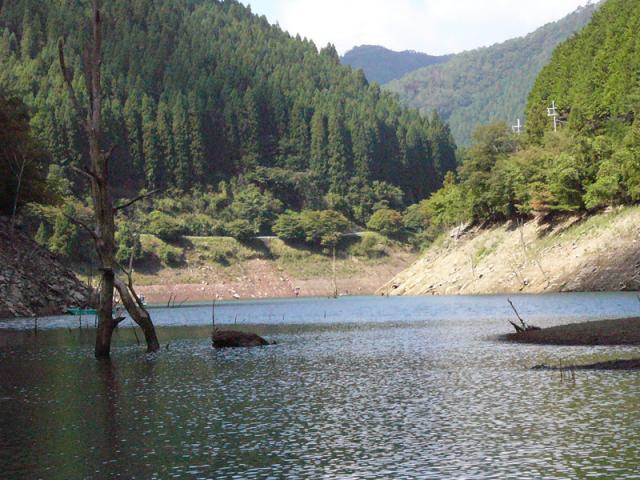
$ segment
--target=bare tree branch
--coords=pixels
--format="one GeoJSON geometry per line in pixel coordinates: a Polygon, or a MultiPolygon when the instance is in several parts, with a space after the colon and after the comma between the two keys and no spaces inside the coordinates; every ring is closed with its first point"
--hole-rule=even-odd
{"type": "Polygon", "coordinates": [[[88,131],[89,129],[85,113],[81,107],[75,92],[73,85],[73,75],[71,69],[66,65],[66,61],[64,53],[64,39],[60,38],[58,42],[58,48],[59,60],[63,78],[73,105],[77,115],[81,121],[84,128],[88,131]]]}
{"type": "Polygon", "coordinates": [[[95,230],[91,229],[87,224],[76,218],[63,213],[64,216],[72,222],[77,225],[84,229],[87,233],[89,233],[92,238],[96,241],[98,240],[98,236],[95,230]]]}
{"type": "Polygon", "coordinates": [[[113,210],[116,212],[125,209],[129,207],[135,203],[144,199],[152,196],[160,192],[162,190],[157,189],[150,192],[143,194],[142,194],[127,202],[121,205],[115,206],[113,210]]]}
{"type": "Polygon", "coordinates": [[[84,176],[90,180],[97,180],[97,176],[94,173],[87,169],[83,168],[79,168],[74,166],[70,166],[71,169],[80,174],[84,176]]]}
{"type": "Polygon", "coordinates": [[[117,147],[118,146],[114,144],[110,146],[110,147],[104,154],[105,161],[106,160],[110,160],[114,152],[117,147]]]}
{"type": "Polygon", "coordinates": [[[14,160],[19,167],[19,171],[17,173],[17,184],[11,218],[10,221],[10,232],[13,233],[14,232],[15,222],[18,205],[21,186],[25,168],[27,161],[27,157],[22,154],[22,161],[20,164],[18,161],[18,156],[14,153],[14,160]]]}

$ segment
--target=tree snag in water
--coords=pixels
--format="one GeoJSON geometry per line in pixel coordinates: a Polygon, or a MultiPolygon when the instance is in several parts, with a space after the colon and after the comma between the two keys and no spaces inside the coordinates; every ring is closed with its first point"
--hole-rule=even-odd
{"type": "Polygon", "coordinates": [[[90,181],[95,220],[95,229],[82,225],[91,235],[95,243],[97,255],[100,262],[101,284],[97,310],[98,321],[96,338],[95,353],[96,358],[109,358],[113,331],[122,320],[121,318],[114,319],[112,315],[115,284],[120,285],[121,295],[126,308],[145,333],[147,341],[148,351],[158,351],[159,346],[154,327],[149,314],[131,298],[130,289],[123,283],[115,279],[115,214],[117,210],[114,206],[109,184],[109,162],[115,147],[111,146],[106,152],[101,149],[102,126],[102,101],[103,97],[101,72],[102,60],[102,21],[100,0],[92,0],[92,39],[85,47],[82,57],[84,74],[89,100],[86,111],[81,106],[73,86],[74,73],[66,64],[63,38],[58,43],[59,61],[63,78],[72,103],[85,131],[89,146],[90,167],[75,169],[90,181]]]}
{"type": "Polygon", "coordinates": [[[510,299],[508,299],[508,302],[515,313],[521,325],[519,325],[512,321],[508,320],[511,325],[513,326],[517,333],[523,333],[531,331],[536,331],[541,330],[541,328],[527,324],[522,318],[518,312],[514,305],[510,299]]]}

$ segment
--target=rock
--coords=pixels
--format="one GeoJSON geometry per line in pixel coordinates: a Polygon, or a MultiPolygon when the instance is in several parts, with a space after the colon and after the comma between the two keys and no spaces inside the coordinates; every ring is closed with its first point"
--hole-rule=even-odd
{"type": "Polygon", "coordinates": [[[70,306],[84,307],[90,303],[91,292],[89,288],[82,284],[69,269],[65,268],[56,256],[39,246],[21,230],[17,229],[13,234],[9,234],[8,220],[0,216],[0,317],[46,315],[61,314],[70,306]]]}
{"type": "Polygon", "coordinates": [[[236,348],[250,348],[271,345],[265,339],[256,334],[234,331],[220,331],[214,333],[212,336],[212,341],[213,347],[217,349],[236,348]]]}

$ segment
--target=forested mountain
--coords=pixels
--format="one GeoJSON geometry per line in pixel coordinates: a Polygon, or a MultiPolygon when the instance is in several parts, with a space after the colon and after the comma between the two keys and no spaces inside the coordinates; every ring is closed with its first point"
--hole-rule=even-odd
{"type": "Polygon", "coordinates": [[[388,89],[399,94],[403,104],[419,109],[425,115],[435,110],[449,123],[455,139],[460,145],[468,145],[477,125],[496,121],[513,122],[524,116],[527,97],[539,72],[548,62],[555,48],[586,24],[599,6],[590,3],[557,22],[548,24],[526,36],[488,47],[458,54],[444,64],[425,67],[387,85],[388,89]]]}
{"type": "Polygon", "coordinates": [[[466,151],[456,176],[448,175],[443,188],[429,199],[409,209],[404,222],[416,229],[431,230],[467,221],[482,222],[500,221],[534,215],[544,216],[556,212],[592,212],[602,208],[639,203],[640,199],[640,41],[637,33],[640,29],[640,3],[636,0],[607,0],[593,16],[592,21],[579,33],[556,49],[549,64],[540,74],[530,95],[527,109],[528,127],[526,135],[514,135],[507,124],[497,123],[480,127],[474,134],[474,144],[466,151]],[[554,101],[557,106],[558,122],[555,128],[549,110],[554,101]]]}
{"type": "Polygon", "coordinates": [[[369,81],[374,81],[382,85],[423,67],[443,63],[449,60],[453,55],[433,56],[424,53],[413,51],[408,51],[396,52],[381,46],[367,45],[363,45],[355,47],[346,53],[341,60],[343,64],[352,66],[355,69],[362,69],[369,81]]]}
{"type": "Polygon", "coordinates": [[[539,140],[551,127],[547,109],[552,102],[556,103],[563,127],[579,133],[601,135],[615,139],[633,120],[640,107],[640,8],[640,2],[632,0],[609,0],[593,18],[590,24],[579,34],[557,48],[550,62],[541,72],[529,97],[527,116],[529,120],[528,133],[534,139],[539,140]]]}
{"type": "MultiPolygon", "coordinates": [[[[108,141],[117,145],[111,171],[118,195],[131,195],[143,188],[177,189],[183,191],[215,187],[223,180],[240,186],[250,183],[271,191],[289,208],[321,208],[340,206],[350,215],[358,211],[363,222],[370,216],[371,186],[375,181],[380,189],[399,187],[406,202],[418,201],[437,189],[445,173],[455,167],[455,148],[447,126],[436,117],[424,120],[417,112],[401,107],[393,95],[368,82],[362,73],[341,65],[336,50],[331,45],[319,51],[311,41],[291,36],[234,0],[116,0],[105,2],[104,99],[105,133],[108,141]]],[[[17,0],[5,3],[0,22],[0,92],[20,98],[30,109],[32,130],[51,156],[53,164],[63,166],[64,174],[79,184],[68,166],[80,163],[87,146],[62,81],[57,60],[57,39],[65,37],[68,58],[76,72],[81,70],[81,50],[86,35],[87,11],[79,1],[17,0]]],[[[76,75],[76,91],[87,94],[80,75],[76,75]]]]}

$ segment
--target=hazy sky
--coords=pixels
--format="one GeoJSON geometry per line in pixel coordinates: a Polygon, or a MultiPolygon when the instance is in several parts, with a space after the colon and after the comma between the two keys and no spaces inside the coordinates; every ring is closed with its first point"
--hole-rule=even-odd
{"type": "Polygon", "coordinates": [[[319,48],[330,42],[334,43],[341,54],[354,46],[364,44],[379,44],[395,50],[416,50],[432,54],[446,54],[488,45],[526,34],[548,22],[558,20],[588,0],[350,0],[241,0],[246,4],[250,4],[254,13],[266,15],[271,23],[278,23],[284,30],[312,39],[319,48]]]}

